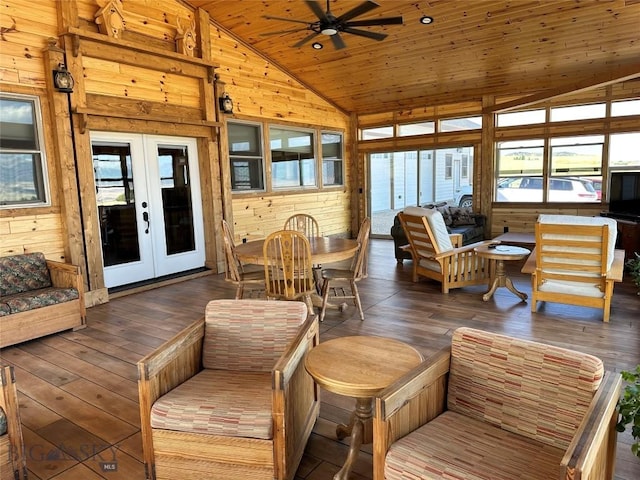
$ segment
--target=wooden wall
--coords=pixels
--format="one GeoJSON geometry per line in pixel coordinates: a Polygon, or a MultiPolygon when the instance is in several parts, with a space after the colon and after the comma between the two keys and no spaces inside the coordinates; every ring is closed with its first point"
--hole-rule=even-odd
{"type": "Polygon", "coordinates": [[[107,300],[102,271],[99,227],[95,206],[91,153],[88,135],[91,130],[124,131],[198,137],[205,223],[207,266],[219,271],[224,264],[219,222],[223,215],[234,223],[238,238],[260,238],[283,225],[285,214],[302,211],[329,218],[322,222],[325,234],[350,235],[351,227],[350,163],[346,150],[346,187],[337,189],[236,196],[230,192],[226,146],[226,121],[231,118],[276,122],[284,125],[313,127],[344,132],[345,146],[349,140],[349,116],[306,88],[226,32],[212,24],[206,12],[192,10],[179,1],[128,0],[123,3],[126,28],[115,40],[100,33],[93,17],[106,0],[31,1],[10,0],[4,1],[1,21],[3,40],[0,52],[0,89],[7,92],[39,95],[42,105],[51,205],[47,207],[0,209],[0,255],[42,250],[49,259],[62,259],[82,266],[90,305],[107,300]],[[199,36],[194,58],[174,51],[178,22],[195,24],[199,36]],[[77,83],[71,98],[51,88],[51,66],[65,61],[77,83]],[[234,115],[220,118],[215,97],[225,90],[235,100],[234,115]]]}

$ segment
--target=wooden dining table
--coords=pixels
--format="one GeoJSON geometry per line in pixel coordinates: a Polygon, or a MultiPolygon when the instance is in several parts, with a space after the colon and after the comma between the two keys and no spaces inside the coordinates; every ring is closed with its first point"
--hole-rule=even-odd
{"type": "MultiPolygon", "coordinates": [[[[353,257],[357,251],[358,247],[358,241],[351,239],[332,237],[310,237],[309,240],[312,260],[314,265],[319,265],[347,260],[353,257]]],[[[235,247],[237,256],[242,263],[264,265],[263,248],[264,240],[258,240],[240,244],[235,247]]]]}

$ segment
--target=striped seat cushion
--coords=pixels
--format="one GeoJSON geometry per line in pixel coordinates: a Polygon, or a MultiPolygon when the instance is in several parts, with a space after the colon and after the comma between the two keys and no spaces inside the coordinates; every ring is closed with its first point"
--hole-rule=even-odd
{"type": "Polygon", "coordinates": [[[490,423],[503,429],[563,449],[567,448],[586,413],[591,401],[601,382],[604,372],[603,362],[594,356],[553,346],[464,327],[455,331],[452,340],[451,363],[447,397],[447,409],[490,423]]]}
{"type": "Polygon", "coordinates": [[[389,480],[409,479],[486,480],[546,480],[557,478],[559,465],[563,455],[563,450],[501,429],[488,423],[468,417],[452,411],[447,411],[430,422],[394,443],[388,451],[385,463],[384,479],[389,480]]]}
{"type": "Polygon", "coordinates": [[[270,372],[245,372],[205,369],[193,377],[161,397],[154,403],[151,413],[151,428],[217,435],[266,439],[273,439],[272,418],[272,397],[271,376],[270,372]]]}

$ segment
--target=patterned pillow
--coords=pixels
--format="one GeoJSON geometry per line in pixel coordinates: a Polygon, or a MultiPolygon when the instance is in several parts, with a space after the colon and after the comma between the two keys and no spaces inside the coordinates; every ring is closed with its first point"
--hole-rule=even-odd
{"type": "Polygon", "coordinates": [[[451,226],[475,225],[476,223],[475,215],[469,207],[464,207],[460,208],[456,207],[450,207],[449,209],[452,221],[451,222],[451,226]]]}
{"type": "Polygon", "coordinates": [[[2,257],[0,257],[0,269],[2,273],[0,276],[0,296],[12,295],[17,293],[44,288],[51,287],[51,280],[44,255],[40,252],[2,257]]]}
{"type": "Polygon", "coordinates": [[[449,206],[445,205],[444,206],[440,206],[435,208],[442,214],[446,226],[452,226],[453,219],[451,214],[451,210],[449,206]]]}

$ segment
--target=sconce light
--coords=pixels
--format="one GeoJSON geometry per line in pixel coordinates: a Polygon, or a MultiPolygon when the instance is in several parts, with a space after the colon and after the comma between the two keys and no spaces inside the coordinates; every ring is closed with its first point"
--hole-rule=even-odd
{"type": "Polygon", "coordinates": [[[228,93],[224,93],[219,99],[219,103],[220,109],[223,113],[233,113],[233,101],[229,95],[228,93]]]}
{"type": "Polygon", "coordinates": [[[53,70],[53,80],[55,88],[60,92],[69,93],[73,91],[74,84],[74,80],[71,74],[67,69],[65,64],[59,63],[57,70],[53,70]]]}

